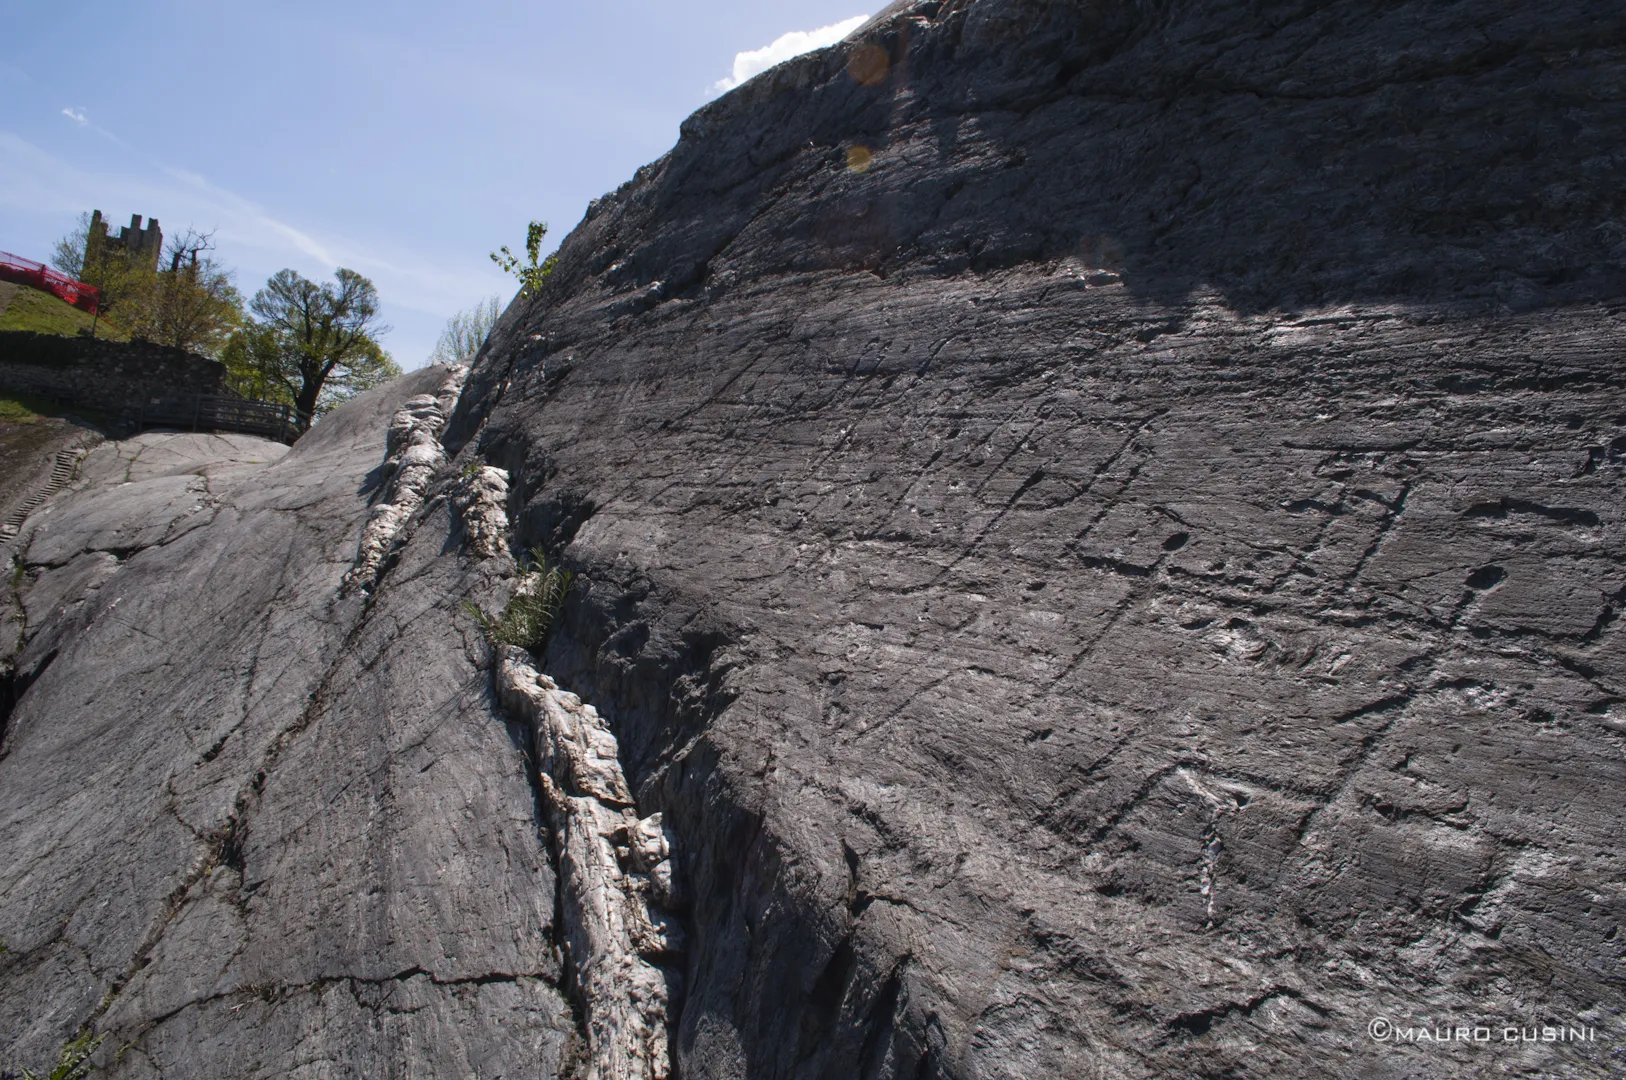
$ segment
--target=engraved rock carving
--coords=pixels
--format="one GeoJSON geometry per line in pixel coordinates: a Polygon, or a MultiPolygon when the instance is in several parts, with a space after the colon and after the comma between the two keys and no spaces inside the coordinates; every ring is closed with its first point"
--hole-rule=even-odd
{"type": "Polygon", "coordinates": [[[498,698],[509,716],[531,724],[544,808],[557,854],[565,936],[586,1016],[591,1080],[662,1080],[671,1074],[667,1039],[672,973],[662,967],[683,951],[682,931],[670,912],[681,900],[673,875],[671,834],[659,813],[639,819],[619,763],[617,741],[597,712],[536,669],[528,652],[511,646],[497,646],[495,679],[498,698]]]}

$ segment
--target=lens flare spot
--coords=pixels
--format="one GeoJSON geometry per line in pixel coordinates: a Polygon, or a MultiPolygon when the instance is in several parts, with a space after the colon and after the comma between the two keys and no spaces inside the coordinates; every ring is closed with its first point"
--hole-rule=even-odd
{"type": "Polygon", "coordinates": [[[872,44],[866,44],[855,47],[849,55],[847,66],[848,73],[859,83],[868,86],[876,85],[884,79],[890,66],[890,57],[887,50],[872,44]]]}
{"type": "Polygon", "coordinates": [[[861,145],[855,145],[847,151],[846,159],[848,168],[853,172],[862,174],[870,168],[873,162],[872,152],[866,147],[861,145]]]}

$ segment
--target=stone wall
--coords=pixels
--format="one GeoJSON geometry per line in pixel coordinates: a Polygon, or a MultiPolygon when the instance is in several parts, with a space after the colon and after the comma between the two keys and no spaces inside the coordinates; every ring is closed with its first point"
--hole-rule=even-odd
{"type": "Polygon", "coordinates": [[[130,342],[8,331],[0,333],[0,393],[52,398],[121,415],[195,395],[226,395],[225,368],[218,362],[178,349],[140,341],[130,342]]]}

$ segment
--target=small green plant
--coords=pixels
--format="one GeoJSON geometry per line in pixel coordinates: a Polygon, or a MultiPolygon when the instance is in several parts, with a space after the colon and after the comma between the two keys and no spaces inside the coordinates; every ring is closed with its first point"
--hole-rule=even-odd
{"type": "Polygon", "coordinates": [[[25,1069],[22,1074],[23,1080],[82,1080],[90,1075],[91,1069],[90,1057],[105,1038],[105,1035],[95,1035],[87,1031],[65,1045],[60,1052],[56,1065],[47,1073],[34,1073],[25,1069]]]}
{"type": "Polygon", "coordinates": [[[552,273],[557,263],[557,255],[550,255],[546,260],[540,260],[540,245],[548,230],[546,222],[533,221],[528,224],[525,247],[529,262],[523,263],[505,245],[500,248],[500,253],[491,253],[490,258],[503,270],[514,275],[520,281],[522,295],[529,296],[537,292],[552,273]]]}
{"type": "Polygon", "coordinates": [[[545,650],[548,635],[574,581],[574,574],[558,566],[550,566],[542,549],[531,548],[520,584],[500,615],[492,617],[469,601],[464,606],[474,617],[491,644],[515,646],[539,655],[545,650]]]}
{"type": "Polygon", "coordinates": [[[0,397],[0,421],[22,424],[33,424],[39,422],[40,414],[28,402],[16,398],[0,397]]]}

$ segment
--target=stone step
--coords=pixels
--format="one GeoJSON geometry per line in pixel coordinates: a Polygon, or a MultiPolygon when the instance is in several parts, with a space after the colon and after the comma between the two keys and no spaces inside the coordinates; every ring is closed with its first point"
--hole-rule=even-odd
{"type": "Polygon", "coordinates": [[[9,540],[17,535],[30,515],[71,481],[86,452],[82,449],[61,450],[57,453],[47,482],[13,509],[0,524],[0,540],[9,540]]]}

